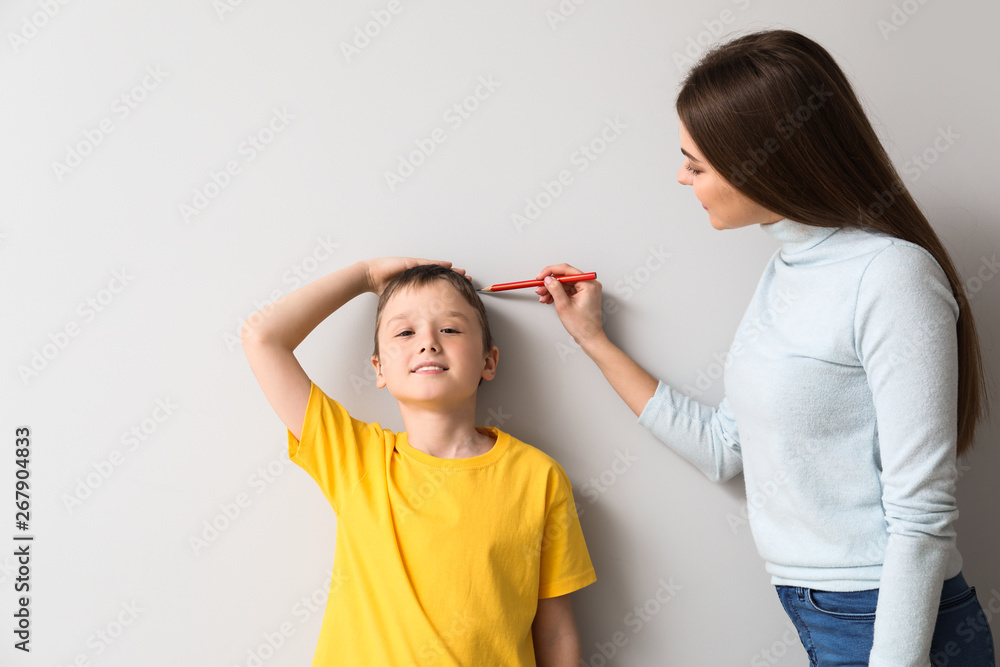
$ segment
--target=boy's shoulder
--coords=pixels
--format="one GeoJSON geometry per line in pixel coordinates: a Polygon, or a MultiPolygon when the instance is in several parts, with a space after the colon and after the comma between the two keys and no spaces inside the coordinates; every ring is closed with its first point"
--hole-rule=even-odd
{"type": "Polygon", "coordinates": [[[510,433],[494,428],[498,435],[498,440],[502,434],[509,438],[510,455],[514,465],[530,469],[537,474],[552,478],[558,478],[565,482],[568,487],[569,479],[562,465],[551,455],[533,445],[526,443],[510,433]]]}

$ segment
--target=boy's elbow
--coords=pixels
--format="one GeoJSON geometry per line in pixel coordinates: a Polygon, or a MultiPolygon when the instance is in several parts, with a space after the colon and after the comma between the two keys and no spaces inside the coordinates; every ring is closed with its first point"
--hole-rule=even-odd
{"type": "Polygon", "coordinates": [[[245,350],[251,345],[265,342],[267,333],[266,329],[261,326],[263,321],[264,315],[258,311],[248,317],[240,326],[240,332],[241,342],[245,350]]]}
{"type": "Polygon", "coordinates": [[[261,331],[254,327],[252,321],[249,319],[241,325],[240,333],[241,339],[241,344],[245,357],[253,364],[255,360],[260,358],[265,352],[267,341],[266,335],[261,331]]]}

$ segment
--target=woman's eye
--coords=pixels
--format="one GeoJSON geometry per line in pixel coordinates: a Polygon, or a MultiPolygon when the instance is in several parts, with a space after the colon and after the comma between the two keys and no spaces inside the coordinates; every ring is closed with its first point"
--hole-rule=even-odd
{"type": "Polygon", "coordinates": [[[701,171],[700,170],[696,170],[692,167],[691,167],[690,163],[685,163],[685,169],[692,173],[696,175],[701,173],[701,171]]]}

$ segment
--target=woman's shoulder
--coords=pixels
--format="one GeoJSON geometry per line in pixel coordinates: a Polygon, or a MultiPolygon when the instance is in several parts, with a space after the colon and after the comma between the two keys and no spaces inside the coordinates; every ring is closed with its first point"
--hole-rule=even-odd
{"type": "Polygon", "coordinates": [[[870,279],[881,273],[901,278],[921,276],[931,273],[947,281],[944,272],[930,251],[916,243],[899,238],[876,229],[845,227],[834,237],[839,237],[838,242],[853,258],[861,262],[863,269],[863,278],[870,279]]]}
{"type": "Polygon", "coordinates": [[[916,318],[929,318],[931,311],[957,318],[959,308],[948,276],[930,252],[918,244],[884,235],[881,247],[875,249],[868,258],[860,277],[857,292],[857,309],[867,311],[873,309],[890,315],[897,321],[904,313],[916,318]]]}
{"type": "Polygon", "coordinates": [[[891,277],[903,278],[925,276],[929,273],[947,282],[946,275],[930,251],[916,243],[879,232],[870,233],[870,260],[865,274],[881,273],[891,277]]]}

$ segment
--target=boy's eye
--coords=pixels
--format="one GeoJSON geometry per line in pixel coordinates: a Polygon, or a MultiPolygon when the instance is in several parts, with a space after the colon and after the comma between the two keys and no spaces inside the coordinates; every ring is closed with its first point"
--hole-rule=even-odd
{"type": "Polygon", "coordinates": [[[447,327],[442,329],[442,332],[447,333],[462,333],[458,330],[453,328],[449,328],[447,327]]]}
{"type": "Polygon", "coordinates": [[[410,330],[403,330],[396,334],[398,336],[396,337],[413,335],[414,332],[410,330]]]}

